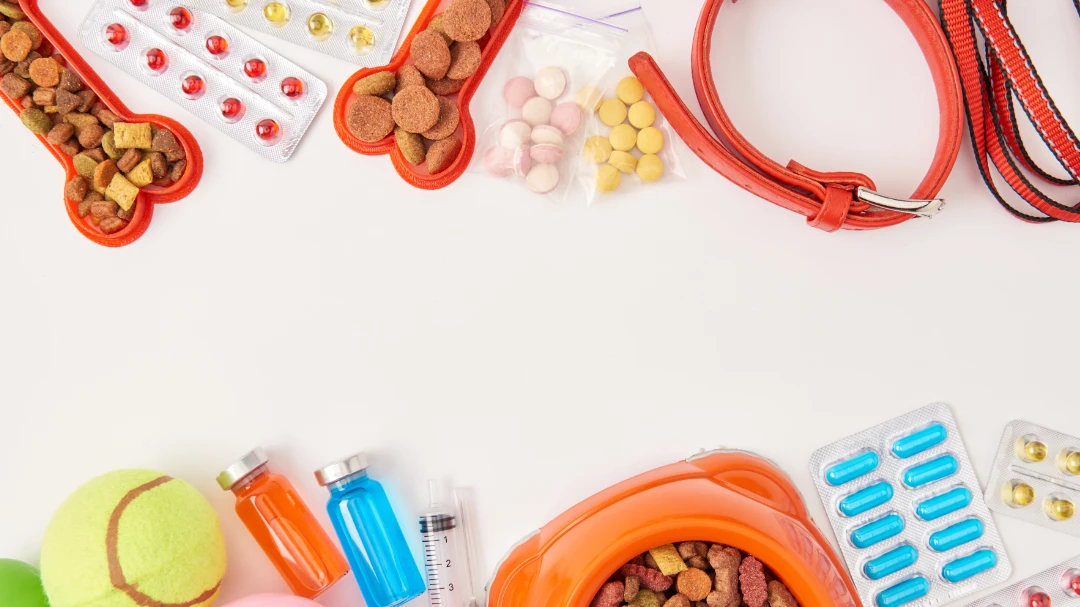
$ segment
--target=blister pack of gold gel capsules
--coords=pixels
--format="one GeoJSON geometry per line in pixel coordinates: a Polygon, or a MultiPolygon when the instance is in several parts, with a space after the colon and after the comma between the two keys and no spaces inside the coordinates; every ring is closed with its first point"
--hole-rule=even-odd
{"type": "Polygon", "coordinates": [[[188,0],[97,0],[80,27],[80,41],[89,49],[267,159],[277,163],[289,159],[328,96],[325,83],[232,25],[209,13],[199,10],[188,0]]]}
{"type": "Polygon", "coordinates": [[[1076,508],[1080,501],[1080,439],[1027,422],[1013,421],[1006,428],[994,464],[986,490],[986,501],[992,511],[1080,537],[1080,517],[1076,517],[1076,508]]]}
{"type": "Polygon", "coordinates": [[[409,10],[411,0],[191,0],[195,6],[242,27],[262,32],[334,57],[366,67],[384,66],[392,57],[409,10]]]}
{"type": "Polygon", "coordinates": [[[1011,576],[1011,566],[949,406],[936,403],[817,450],[811,460],[811,471],[851,576],[864,605],[882,607],[933,607],[997,585],[1011,576]]]}
{"type": "Polygon", "coordinates": [[[971,603],[966,607],[1080,607],[1080,557],[1076,557],[1043,572],[991,594],[977,601],[971,603]]]}

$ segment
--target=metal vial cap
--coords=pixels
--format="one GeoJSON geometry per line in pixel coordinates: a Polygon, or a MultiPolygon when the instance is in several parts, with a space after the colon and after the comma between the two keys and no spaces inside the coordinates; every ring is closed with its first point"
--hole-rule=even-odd
{"type": "Polygon", "coordinates": [[[217,481],[222,490],[229,491],[238,483],[260,467],[266,465],[269,461],[266,452],[261,448],[255,448],[218,475],[217,481]]]}
{"type": "Polygon", "coordinates": [[[329,464],[314,472],[317,482],[322,486],[326,486],[367,469],[369,465],[367,457],[364,453],[359,453],[340,461],[329,464]]]}

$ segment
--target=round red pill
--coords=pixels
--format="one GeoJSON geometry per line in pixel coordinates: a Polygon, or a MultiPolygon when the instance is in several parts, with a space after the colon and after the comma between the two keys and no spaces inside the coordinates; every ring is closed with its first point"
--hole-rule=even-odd
{"type": "Polygon", "coordinates": [[[244,113],[244,106],[242,102],[235,98],[227,98],[221,102],[221,109],[222,117],[229,121],[238,119],[244,113]]]}
{"type": "Polygon", "coordinates": [[[224,37],[217,35],[211,35],[206,40],[206,48],[209,53],[216,56],[224,54],[228,51],[228,42],[224,37]]]}
{"type": "Polygon", "coordinates": [[[252,58],[245,62],[244,67],[244,72],[249,78],[256,79],[262,78],[266,75],[267,69],[267,65],[262,59],[256,58],[252,58]]]}
{"type": "Polygon", "coordinates": [[[145,55],[146,64],[149,69],[154,72],[162,72],[168,67],[168,58],[163,50],[156,48],[152,48],[147,51],[145,55]]]}
{"type": "Polygon", "coordinates": [[[200,96],[205,90],[205,82],[202,77],[196,74],[192,74],[185,77],[182,81],[181,88],[185,95],[194,98],[200,96]]]}
{"type": "Polygon", "coordinates": [[[124,44],[128,41],[128,35],[126,29],[122,24],[114,23],[106,27],[105,36],[107,41],[114,46],[120,46],[124,44]]]}
{"type": "Polygon", "coordinates": [[[172,26],[176,29],[181,30],[185,30],[190,27],[192,20],[191,14],[185,7],[177,7],[172,9],[169,14],[172,26]]]}
{"type": "Polygon", "coordinates": [[[1026,607],[1051,607],[1051,597],[1044,592],[1038,591],[1039,592],[1029,593],[1026,607]]]}
{"type": "Polygon", "coordinates": [[[256,126],[256,134],[263,142],[271,143],[277,140],[280,135],[280,128],[277,122],[271,119],[267,119],[259,122],[256,126]]]}
{"type": "Polygon", "coordinates": [[[135,7],[140,8],[147,6],[149,4],[149,0],[129,0],[130,4],[135,7]]]}
{"type": "Polygon", "coordinates": [[[304,82],[294,77],[287,77],[281,81],[281,91],[288,99],[298,99],[303,95],[305,87],[304,86],[304,82]]]}
{"type": "Polygon", "coordinates": [[[1080,574],[1074,574],[1069,578],[1068,583],[1068,588],[1076,595],[1080,596],[1080,574]]]}

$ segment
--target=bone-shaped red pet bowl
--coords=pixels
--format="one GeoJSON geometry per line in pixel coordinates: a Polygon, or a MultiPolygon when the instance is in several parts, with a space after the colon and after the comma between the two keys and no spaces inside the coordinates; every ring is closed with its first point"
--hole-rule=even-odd
{"type": "MultiPolygon", "coordinates": [[[[149,122],[156,127],[170,130],[186,152],[187,167],[181,179],[165,187],[150,185],[142,188],[138,196],[136,210],[126,227],[112,234],[105,234],[87,217],[83,218],[78,215],[78,203],[65,198],[65,206],[70,220],[82,234],[97,244],[112,247],[124,246],[137,240],[147,229],[151,221],[155,204],[173,202],[187,196],[200,181],[203,169],[202,153],[192,134],[177,122],[163,116],[134,114],[119,99],[55,28],[38,7],[38,0],[18,0],[19,7],[26,14],[26,19],[37,27],[43,35],[44,41],[39,51],[44,56],[51,54],[67,68],[77,74],[86,88],[92,90],[100,101],[123,122],[134,123],[149,122]]],[[[65,168],[66,177],[59,187],[62,192],[67,182],[77,175],[72,158],[47,141],[44,136],[37,136],[41,142],[65,168]]],[[[19,115],[22,109],[19,99],[12,99],[0,92],[0,98],[19,115]]]]}
{"type": "Polygon", "coordinates": [[[456,159],[444,170],[437,174],[430,174],[424,166],[416,166],[407,161],[397,147],[393,134],[376,143],[367,143],[357,138],[349,131],[346,121],[348,110],[356,96],[353,92],[354,84],[361,79],[379,72],[396,72],[407,63],[412,43],[416,35],[426,29],[446,0],[429,0],[404,42],[389,64],[385,66],[360,70],[345,82],[336,99],[334,110],[334,124],[340,139],[352,150],[367,156],[389,155],[393,165],[401,177],[415,187],[428,190],[442,189],[455,181],[466,171],[475,150],[476,140],[475,126],[469,110],[469,105],[478,87],[519,18],[526,0],[508,0],[505,12],[499,24],[480,41],[482,50],[481,65],[474,74],[464,81],[463,87],[457,94],[457,105],[460,116],[460,125],[457,133],[462,143],[461,150],[456,159]]]}

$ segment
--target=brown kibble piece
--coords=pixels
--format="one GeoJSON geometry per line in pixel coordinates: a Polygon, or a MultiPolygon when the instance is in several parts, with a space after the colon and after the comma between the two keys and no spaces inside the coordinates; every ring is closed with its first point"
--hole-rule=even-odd
{"type": "Polygon", "coordinates": [[[445,39],[436,32],[426,29],[415,36],[410,49],[410,57],[417,69],[427,77],[436,80],[445,77],[451,62],[451,56],[449,47],[445,39]]]}
{"type": "Polygon", "coordinates": [[[45,87],[54,87],[58,85],[60,81],[60,66],[52,57],[47,57],[38,59],[32,62],[29,69],[31,78],[38,86],[45,87]]]}
{"type": "Polygon", "coordinates": [[[678,574],[676,581],[676,587],[679,593],[686,596],[690,601],[695,601],[704,600],[708,595],[712,589],[713,583],[709,576],[704,570],[697,568],[690,568],[678,574]]]}
{"type": "Polygon", "coordinates": [[[102,218],[98,227],[104,234],[111,235],[121,230],[127,226],[127,222],[116,216],[102,218]]]}
{"type": "Polygon", "coordinates": [[[32,63],[34,61],[42,57],[37,51],[31,51],[24,60],[18,62],[13,72],[17,75],[25,79],[30,79],[29,67],[32,63]]]}
{"type": "Polygon", "coordinates": [[[99,163],[104,162],[107,158],[107,156],[102,148],[94,148],[85,150],[84,154],[88,157],[99,163]]]}
{"type": "Polygon", "coordinates": [[[454,40],[447,34],[444,27],[445,15],[442,13],[437,13],[432,19],[426,29],[426,30],[436,32],[446,41],[449,46],[454,40]]]}
{"type": "Polygon", "coordinates": [[[65,154],[73,157],[81,152],[82,149],[77,140],[73,138],[65,142],[58,145],[58,149],[65,154]]]}
{"type": "Polygon", "coordinates": [[[90,90],[83,90],[76,94],[81,101],[78,111],[85,113],[88,112],[96,99],[95,94],[90,90]]]}
{"type": "Polygon", "coordinates": [[[426,80],[427,88],[437,95],[442,96],[446,96],[454,94],[460,91],[464,84],[463,80],[454,80],[445,78],[440,80],[426,80]]]}
{"type": "Polygon", "coordinates": [[[10,30],[16,30],[21,31],[30,37],[32,44],[32,50],[37,51],[44,41],[44,37],[38,28],[32,23],[28,21],[19,21],[11,24],[10,30]]]}
{"type": "Polygon", "coordinates": [[[99,123],[96,118],[90,115],[77,112],[73,112],[64,116],[64,122],[68,123],[74,126],[77,132],[82,129],[91,125],[98,125],[99,123]]]}
{"type": "Polygon", "coordinates": [[[650,569],[659,570],[660,568],[657,562],[653,556],[649,551],[643,554],[645,561],[645,566],[650,569]]]}
{"type": "Polygon", "coordinates": [[[94,201],[91,206],[90,213],[92,218],[98,221],[100,221],[106,217],[115,217],[118,210],[120,208],[118,204],[112,200],[102,199],[103,200],[94,201]]]}
{"type": "Polygon", "coordinates": [[[420,165],[425,162],[427,151],[422,135],[409,132],[397,126],[394,130],[395,139],[397,146],[406,160],[414,165],[420,165]]]}
{"type": "Polygon", "coordinates": [[[678,552],[681,558],[686,559],[690,558],[696,554],[696,549],[693,542],[683,542],[679,544],[678,543],[677,548],[678,552]]]}
{"type": "Polygon", "coordinates": [[[100,189],[107,188],[111,183],[113,178],[119,170],[116,161],[109,159],[98,164],[94,171],[93,178],[93,183],[95,187],[100,189]]]}
{"type": "Polygon", "coordinates": [[[169,173],[169,167],[164,154],[157,152],[151,152],[148,156],[150,163],[152,173],[155,180],[164,179],[169,173]]]}
{"type": "Polygon", "coordinates": [[[77,75],[72,70],[64,69],[61,74],[59,88],[71,93],[76,93],[80,91],[83,86],[81,81],[77,75]]]}
{"type": "Polygon", "coordinates": [[[186,172],[187,164],[186,160],[180,160],[173,165],[169,176],[170,181],[174,183],[180,181],[184,176],[186,172]]]}
{"type": "Polygon", "coordinates": [[[424,137],[435,142],[446,138],[453,134],[457,129],[460,121],[460,116],[455,102],[446,97],[438,97],[439,109],[439,115],[438,120],[435,125],[423,133],[424,137]]]}
{"type": "Polygon", "coordinates": [[[439,119],[440,107],[438,99],[431,91],[424,87],[411,87],[403,90],[394,97],[392,104],[392,116],[395,123],[402,128],[411,133],[423,133],[435,126],[439,119]]]}
{"type": "Polygon", "coordinates": [[[454,80],[463,80],[471,76],[478,70],[481,63],[481,49],[479,44],[473,40],[468,42],[456,42],[450,47],[451,59],[450,66],[445,77],[454,80]]]}
{"type": "Polygon", "coordinates": [[[384,98],[372,96],[359,96],[350,107],[346,119],[348,128],[352,134],[362,141],[369,143],[378,142],[390,135],[394,128],[394,122],[391,103],[384,98]]]}
{"type": "Polygon", "coordinates": [[[392,93],[395,89],[397,85],[397,77],[394,72],[384,71],[374,73],[359,80],[354,84],[353,89],[354,94],[358,96],[366,95],[383,96],[392,93]]]}
{"type": "Polygon", "coordinates": [[[108,129],[112,129],[114,125],[120,118],[110,110],[103,108],[96,115],[100,122],[108,129]]]}
{"type": "Polygon", "coordinates": [[[7,33],[11,28],[11,23],[0,19],[0,37],[7,33]]]}
{"type": "Polygon", "coordinates": [[[158,129],[153,138],[151,147],[152,151],[161,152],[165,154],[166,158],[169,162],[176,162],[186,158],[186,154],[183,147],[176,139],[174,135],[171,131],[164,129],[158,129]]]}
{"type": "Polygon", "coordinates": [[[33,91],[32,97],[36,105],[43,107],[55,105],[55,88],[40,87],[33,91]]]}
{"type": "Polygon", "coordinates": [[[55,125],[49,132],[47,136],[47,141],[51,144],[56,145],[60,145],[70,140],[74,135],[75,130],[72,125],[65,123],[61,123],[55,125]]]}
{"type": "Polygon", "coordinates": [[[89,189],[89,185],[84,177],[76,175],[65,185],[65,197],[69,200],[75,202],[82,202],[85,198],[89,189]]]}
{"type": "Polygon", "coordinates": [[[426,82],[422,73],[414,65],[408,64],[399,69],[397,74],[395,92],[399,92],[404,89],[410,86],[426,86],[426,82]]]}
{"type": "Polygon", "coordinates": [[[593,601],[591,602],[590,607],[619,607],[624,591],[622,582],[618,581],[609,581],[604,584],[594,597],[593,601]]]}
{"type": "Polygon", "coordinates": [[[432,144],[428,151],[426,162],[428,171],[432,176],[440,173],[447,169],[458,157],[461,151],[462,145],[460,140],[455,136],[450,137],[436,142],[432,144]]]}
{"type": "Polygon", "coordinates": [[[98,148],[100,145],[105,132],[104,128],[98,124],[91,124],[77,130],[77,135],[80,145],[88,149],[98,148]]]}
{"type": "Polygon", "coordinates": [[[676,594],[664,602],[663,607],[690,607],[690,601],[687,597],[682,594],[676,594]]]}
{"type": "Polygon", "coordinates": [[[33,48],[33,44],[31,38],[24,32],[13,29],[3,35],[0,39],[0,50],[5,58],[14,62],[20,62],[25,60],[31,52],[33,48]]]}
{"type": "Polygon", "coordinates": [[[641,587],[640,580],[637,576],[630,575],[625,578],[624,583],[624,594],[623,598],[624,602],[629,603],[635,599],[641,587]]]}
{"type": "Polygon", "coordinates": [[[130,209],[119,208],[117,212],[117,217],[121,219],[126,221],[130,221],[134,215],[138,207],[137,200],[130,209]]]}
{"type": "Polygon", "coordinates": [[[699,556],[695,554],[695,555],[688,558],[685,561],[688,566],[704,570],[708,568],[708,564],[707,560],[703,557],[699,556]]]}
{"type": "Polygon", "coordinates": [[[12,99],[19,99],[28,94],[31,89],[31,84],[27,81],[12,73],[7,73],[0,80],[0,90],[8,97],[12,99]]]}
{"type": "Polygon", "coordinates": [[[443,26],[448,36],[456,41],[475,41],[483,37],[491,27],[492,19],[491,9],[486,0],[452,0],[444,12],[443,26]]]}
{"type": "Polygon", "coordinates": [[[752,556],[747,556],[742,562],[739,568],[739,580],[743,603],[750,607],[764,607],[767,601],[768,595],[767,584],[762,563],[752,556]]]}
{"type": "Polygon", "coordinates": [[[698,555],[702,557],[707,559],[709,550],[709,546],[707,543],[700,541],[694,541],[693,544],[698,555]]]}
{"type": "Polygon", "coordinates": [[[121,172],[128,173],[141,161],[143,156],[141,151],[137,149],[132,148],[126,150],[119,160],[116,162],[116,166],[121,172]]]}
{"type": "Polygon", "coordinates": [[[708,556],[708,561],[714,569],[714,591],[709,594],[706,599],[709,607],[739,607],[742,601],[739,586],[739,567],[742,561],[742,555],[735,549],[716,544],[709,549],[708,556]]]}
{"type": "Polygon", "coordinates": [[[2,57],[0,54],[0,77],[4,76],[13,71],[15,67],[15,63],[2,57]]]}
{"type": "MultiPolygon", "coordinates": [[[[89,215],[92,204],[93,201],[89,200],[89,194],[84,200],[79,202],[78,205],[77,211],[80,218],[84,218],[89,215]]],[[[96,194],[96,192],[90,192],[90,194],[96,194]]]]}
{"type": "Polygon", "coordinates": [[[491,30],[494,30],[496,26],[500,23],[505,13],[505,0],[486,0],[491,11],[491,30]]]}
{"type": "Polygon", "coordinates": [[[784,584],[777,580],[773,580],[768,583],[768,601],[769,607],[798,607],[798,603],[784,584]]]}
{"type": "Polygon", "coordinates": [[[28,94],[20,98],[20,105],[25,109],[35,109],[36,107],[33,101],[32,95],[28,94]]]}
{"type": "Polygon", "coordinates": [[[56,104],[61,115],[66,115],[75,111],[80,106],[82,101],[77,94],[68,91],[62,88],[56,90],[56,104]]]}

